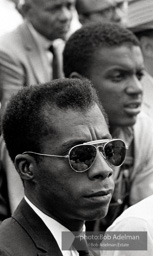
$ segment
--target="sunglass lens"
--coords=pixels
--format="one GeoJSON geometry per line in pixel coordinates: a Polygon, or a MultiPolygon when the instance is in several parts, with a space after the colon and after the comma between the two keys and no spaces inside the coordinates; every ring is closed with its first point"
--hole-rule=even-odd
{"type": "Polygon", "coordinates": [[[123,162],[125,158],[126,152],[126,148],[124,142],[120,140],[113,140],[115,141],[111,141],[106,144],[105,147],[104,152],[105,150],[105,155],[108,161],[115,166],[120,166],[123,162]]]}
{"type": "Polygon", "coordinates": [[[90,168],[94,161],[96,156],[96,148],[94,146],[90,145],[78,145],[80,146],[73,147],[71,151],[70,152],[70,156],[69,154],[70,160],[70,164],[73,169],[78,172],[82,172],[88,170],[90,168]]]}

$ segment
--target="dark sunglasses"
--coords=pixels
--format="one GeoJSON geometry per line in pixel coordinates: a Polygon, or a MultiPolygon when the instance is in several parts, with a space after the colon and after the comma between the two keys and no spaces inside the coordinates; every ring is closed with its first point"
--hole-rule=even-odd
{"type": "Polygon", "coordinates": [[[54,155],[37,153],[32,151],[27,151],[22,154],[32,154],[41,156],[50,157],[68,158],[70,166],[74,171],[79,172],[84,172],[88,170],[92,166],[95,161],[98,151],[99,149],[99,151],[105,160],[110,164],[116,166],[120,166],[124,161],[126,153],[126,147],[125,142],[119,139],[113,139],[111,140],[105,139],[103,140],[97,140],[89,142],[88,142],[74,146],[69,150],[68,155],[63,156],[59,155],[54,155]]]}

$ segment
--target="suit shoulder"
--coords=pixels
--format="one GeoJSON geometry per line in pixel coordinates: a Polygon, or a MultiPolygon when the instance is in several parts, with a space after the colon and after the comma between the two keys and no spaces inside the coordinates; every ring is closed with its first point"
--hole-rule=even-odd
{"type": "Polygon", "coordinates": [[[14,30],[1,36],[0,37],[0,51],[3,52],[1,51],[6,51],[8,52],[9,50],[16,49],[18,51],[19,51],[18,47],[22,46],[24,41],[23,34],[24,36],[24,32],[27,28],[26,29],[26,24],[23,23],[14,30]]]}
{"type": "Polygon", "coordinates": [[[21,255],[25,255],[25,253],[26,252],[28,256],[32,255],[31,252],[32,252],[33,254],[35,250],[35,246],[33,242],[33,241],[29,235],[17,221],[13,218],[9,218],[9,219],[4,220],[0,226],[0,252],[4,252],[9,255],[17,255],[15,256],[21,255]],[[28,254],[28,251],[31,253],[28,254]]]}

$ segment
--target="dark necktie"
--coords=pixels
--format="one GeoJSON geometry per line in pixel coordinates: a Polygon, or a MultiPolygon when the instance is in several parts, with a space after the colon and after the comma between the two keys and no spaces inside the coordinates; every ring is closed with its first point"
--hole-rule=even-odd
{"type": "Polygon", "coordinates": [[[73,247],[78,251],[79,255],[80,256],[90,256],[91,254],[89,252],[88,246],[86,240],[81,236],[76,236],[73,242],[73,247]]]}
{"type": "Polygon", "coordinates": [[[49,50],[52,54],[53,56],[52,67],[53,73],[52,71],[53,76],[52,74],[52,79],[56,79],[59,78],[59,68],[58,64],[57,53],[54,46],[52,44],[49,48],[49,50]]]}

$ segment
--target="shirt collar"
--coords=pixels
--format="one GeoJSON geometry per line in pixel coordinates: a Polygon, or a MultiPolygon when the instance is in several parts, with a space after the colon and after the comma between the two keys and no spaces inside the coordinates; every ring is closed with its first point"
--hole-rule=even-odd
{"type": "Polygon", "coordinates": [[[70,248],[71,248],[73,242],[75,237],[72,232],[65,227],[54,219],[45,214],[41,211],[25,196],[24,197],[26,201],[29,205],[34,211],[42,220],[50,231],[54,237],[61,251],[62,251],[62,232],[69,232],[72,234],[69,237],[68,241],[66,241],[67,243],[67,247],[70,248]]]}
{"type": "MultiPolygon", "coordinates": [[[[68,232],[68,239],[66,239],[65,243],[66,243],[65,247],[71,249],[71,247],[75,237],[73,233],[64,226],[58,222],[54,219],[50,217],[37,208],[25,195],[24,198],[29,205],[34,211],[42,220],[47,227],[50,231],[54,237],[61,251],[62,251],[62,233],[64,232],[68,232]]],[[[82,232],[85,232],[85,224],[82,229],[82,232]]]]}

